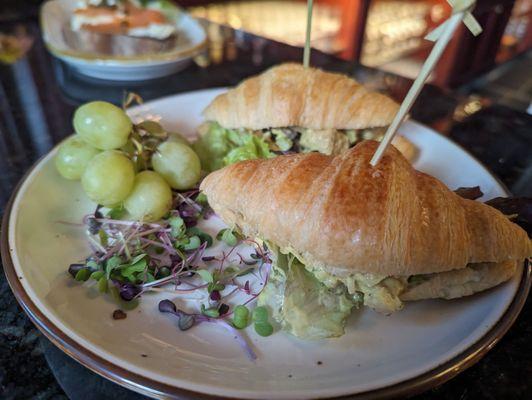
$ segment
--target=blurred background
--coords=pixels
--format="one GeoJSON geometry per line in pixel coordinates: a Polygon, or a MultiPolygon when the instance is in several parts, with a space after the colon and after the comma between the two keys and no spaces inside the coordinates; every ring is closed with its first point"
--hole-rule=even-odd
{"type": "MultiPolygon", "coordinates": [[[[367,66],[375,67],[410,78],[415,77],[431,46],[430,42],[423,40],[424,35],[448,17],[450,8],[446,0],[315,0],[312,42],[313,47],[346,60],[359,62],[367,66]]],[[[523,53],[532,47],[532,0],[478,0],[475,15],[485,32],[475,39],[462,25],[431,78],[431,83],[441,87],[454,88],[523,53]]],[[[297,46],[303,46],[306,14],[306,0],[176,0],[175,2],[187,9],[194,16],[281,42],[297,46]]],[[[0,7],[0,20],[12,20],[17,17],[25,18],[38,13],[39,0],[2,0],[0,7]]],[[[209,31],[211,41],[222,40],[220,31],[214,28],[209,31]]]]}

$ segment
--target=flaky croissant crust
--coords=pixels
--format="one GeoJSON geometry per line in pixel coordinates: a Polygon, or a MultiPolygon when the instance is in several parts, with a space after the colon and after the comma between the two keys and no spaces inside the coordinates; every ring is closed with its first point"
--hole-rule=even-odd
{"type": "Polygon", "coordinates": [[[292,248],[308,262],[316,266],[325,266],[330,272],[340,276],[353,272],[371,273],[381,275],[407,275],[440,272],[464,267],[469,263],[521,260],[532,255],[531,243],[525,231],[510,221],[496,209],[481,203],[461,198],[435,178],[415,170],[395,148],[390,147],[376,168],[368,164],[379,143],[368,140],[335,157],[316,153],[282,156],[266,160],[251,160],[228,166],[207,176],[201,186],[215,212],[228,224],[239,227],[246,235],[268,240],[282,247],[292,248]]]}
{"type": "Polygon", "coordinates": [[[299,64],[289,63],[274,67],[259,75],[243,81],[235,88],[215,98],[211,104],[204,110],[203,115],[208,120],[217,122],[227,128],[242,128],[257,129],[296,126],[315,129],[358,129],[388,126],[398,110],[398,104],[384,95],[370,91],[353,79],[341,74],[327,72],[314,68],[305,68],[299,64]]]}

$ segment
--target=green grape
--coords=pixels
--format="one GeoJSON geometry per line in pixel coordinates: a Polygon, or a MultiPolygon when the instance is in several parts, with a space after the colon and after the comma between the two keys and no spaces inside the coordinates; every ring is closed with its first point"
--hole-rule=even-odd
{"type": "Polygon", "coordinates": [[[182,135],[176,132],[170,132],[168,137],[167,142],[171,142],[180,143],[185,145],[190,146],[190,142],[182,135]]]}
{"type": "Polygon", "coordinates": [[[188,146],[174,142],[165,142],[158,146],[157,151],[153,155],[151,161],[154,170],[164,177],[164,178],[172,188],[180,190],[192,189],[200,179],[201,171],[201,166],[199,158],[193,150],[188,146]]]}
{"type": "Polygon", "coordinates": [[[60,144],[58,151],[55,157],[55,164],[58,171],[64,178],[74,180],[80,179],[89,161],[101,151],[88,144],[77,135],[74,135],[60,144]]]}
{"type": "Polygon", "coordinates": [[[75,111],[73,122],[76,131],[86,142],[99,149],[104,150],[116,149],[125,145],[132,129],[132,122],[122,109],[106,102],[100,101],[94,101],[81,106],[75,111]]]}
{"type": "Polygon", "coordinates": [[[162,177],[157,173],[152,171],[147,170],[141,172],[136,176],[133,189],[124,202],[125,207],[133,219],[149,222],[155,221],[160,219],[170,210],[172,202],[172,193],[170,187],[162,177]]]}
{"type": "Polygon", "coordinates": [[[81,180],[83,188],[90,199],[102,205],[110,207],[117,205],[126,198],[132,189],[135,177],[134,166],[132,161],[121,152],[114,150],[109,150],[96,155],[88,164],[81,180]]]}

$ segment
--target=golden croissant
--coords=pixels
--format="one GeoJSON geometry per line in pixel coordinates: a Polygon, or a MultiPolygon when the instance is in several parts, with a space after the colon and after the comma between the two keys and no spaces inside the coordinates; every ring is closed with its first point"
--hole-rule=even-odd
{"type": "MultiPolygon", "coordinates": [[[[216,148],[209,152],[208,143],[212,136],[222,135],[222,131],[229,131],[224,139],[226,143],[235,142],[235,136],[252,134],[264,139],[273,152],[303,152],[316,151],[326,154],[339,154],[363,140],[372,139],[380,140],[397,112],[399,105],[387,96],[370,90],[351,78],[342,74],[327,72],[314,68],[305,68],[299,64],[288,63],[274,67],[257,76],[245,80],[236,87],[218,96],[208,105],[203,114],[207,122],[199,129],[200,137],[197,150],[204,161],[206,171],[214,170],[223,163],[213,166],[209,160],[217,156],[216,152],[219,148],[220,138],[216,141],[216,148]]],[[[413,144],[403,137],[399,136],[393,142],[411,161],[418,151],[413,144]]]]}
{"type": "Polygon", "coordinates": [[[304,68],[301,64],[288,63],[271,68],[262,74],[245,80],[235,88],[217,97],[202,113],[207,120],[216,121],[226,128],[241,128],[256,129],[298,126],[319,130],[332,128],[341,129],[360,129],[382,127],[390,124],[398,109],[398,104],[386,96],[369,90],[353,79],[341,74],[327,72],[314,68],[304,68]]]}
{"type": "Polygon", "coordinates": [[[289,155],[267,160],[252,160],[231,165],[209,175],[202,182],[201,187],[214,211],[230,226],[234,227],[247,236],[258,238],[270,246],[274,260],[271,283],[261,302],[272,307],[274,314],[291,333],[302,337],[317,338],[343,334],[343,325],[328,323],[316,331],[317,321],[301,320],[301,314],[287,313],[284,306],[288,300],[287,289],[295,284],[289,280],[313,280],[315,290],[321,288],[319,305],[336,304],[335,308],[322,310],[334,314],[344,302],[357,300],[385,314],[403,308],[403,301],[430,298],[453,298],[468,295],[497,285],[513,276],[524,260],[532,254],[532,245],[527,233],[497,210],[487,205],[460,197],[435,178],[415,170],[399,152],[391,145],[377,166],[371,167],[369,162],[379,143],[367,141],[337,156],[329,156],[317,153],[289,155]],[[335,297],[322,297],[335,292],[335,297]]]}

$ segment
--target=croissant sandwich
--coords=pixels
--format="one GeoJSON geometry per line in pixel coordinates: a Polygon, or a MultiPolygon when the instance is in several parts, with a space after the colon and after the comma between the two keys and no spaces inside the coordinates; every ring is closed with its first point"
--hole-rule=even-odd
{"type": "MultiPolygon", "coordinates": [[[[316,151],[326,154],[339,154],[365,139],[381,139],[398,110],[398,104],[384,95],[370,91],[356,81],[344,75],[327,72],[313,68],[305,68],[299,64],[290,63],[273,67],[262,74],[243,81],[235,88],[215,98],[202,114],[207,121],[199,128],[200,138],[194,147],[201,159],[204,169],[211,171],[235,162],[255,158],[265,158],[288,152],[307,152],[316,151]]],[[[417,149],[405,138],[400,136],[393,143],[410,159],[414,158],[417,149]]]]}
{"type": "Polygon", "coordinates": [[[266,243],[272,254],[272,267],[267,285],[259,297],[259,302],[270,307],[274,318],[289,332],[299,337],[313,339],[343,335],[345,320],[355,306],[362,304],[382,313],[390,313],[400,310],[405,302],[433,298],[451,299],[469,295],[495,286],[511,278],[532,252],[532,244],[526,232],[498,210],[485,204],[461,197],[432,176],[416,171],[396,149],[390,146],[377,166],[371,167],[369,162],[378,145],[376,141],[366,141],[339,155],[331,156],[317,153],[288,155],[266,160],[251,160],[230,165],[207,176],[200,185],[215,212],[229,225],[239,230],[246,236],[256,238],[266,243]]]}

